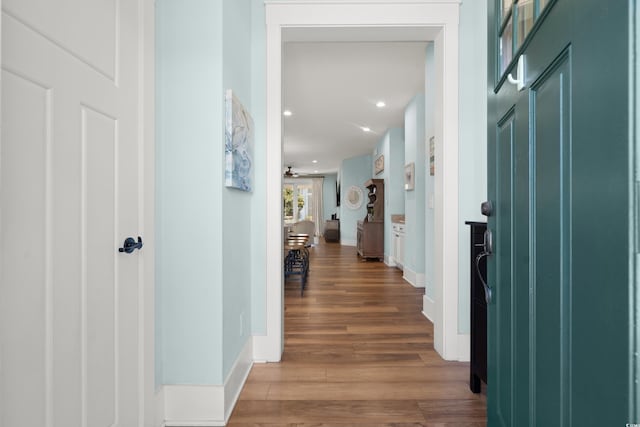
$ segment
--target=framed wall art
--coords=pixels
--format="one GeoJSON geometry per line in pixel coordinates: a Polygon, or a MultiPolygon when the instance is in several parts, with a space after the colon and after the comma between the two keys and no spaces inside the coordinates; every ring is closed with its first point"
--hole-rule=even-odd
{"type": "Polygon", "coordinates": [[[375,159],[374,164],[374,170],[376,175],[380,173],[384,170],[384,155],[381,154],[375,159]]]}
{"type": "Polygon", "coordinates": [[[431,136],[429,140],[429,166],[430,164],[429,172],[430,176],[434,176],[435,174],[435,137],[431,136]]]}
{"type": "Polygon", "coordinates": [[[225,186],[249,192],[252,191],[253,171],[254,124],[252,117],[242,104],[236,97],[231,90],[227,90],[225,98],[225,186]]]}
{"type": "Polygon", "coordinates": [[[404,179],[404,186],[405,190],[414,190],[415,184],[415,164],[416,163],[412,162],[406,165],[405,164],[404,179]]]}

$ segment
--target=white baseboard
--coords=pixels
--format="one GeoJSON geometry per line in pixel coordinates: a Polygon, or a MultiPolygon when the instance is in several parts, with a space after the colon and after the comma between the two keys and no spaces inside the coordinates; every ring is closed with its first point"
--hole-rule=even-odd
{"type": "Polygon", "coordinates": [[[423,298],[423,314],[433,323],[434,323],[436,310],[435,301],[430,298],[426,295],[424,295],[423,298]]]}
{"type": "Polygon", "coordinates": [[[225,426],[224,407],[224,396],[225,394],[223,385],[163,385],[165,402],[164,427],[179,427],[183,426],[204,427],[225,426]]]}
{"type": "Polygon", "coordinates": [[[155,417],[153,425],[163,427],[165,419],[165,406],[164,387],[160,386],[155,390],[154,401],[155,404],[154,408],[155,412],[155,417]]]}
{"type": "Polygon", "coordinates": [[[403,279],[409,283],[413,286],[417,288],[424,288],[426,285],[426,275],[423,273],[417,273],[409,268],[404,267],[403,272],[403,279]]]}
{"type": "Polygon", "coordinates": [[[470,361],[470,334],[458,334],[458,346],[457,344],[458,361],[466,362],[470,361]]]}
{"type": "Polygon", "coordinates": [[[397,265],[395,260],[394,257],[385,255],[384,260],[385,264],[390,267],[396,267],[397,265]]]}
{"type": "Polygon", "coordinates": [[[164,427],[214,427],[226,425],[244,384],[249,374],[253,361],[253,338],[249,338],[226,379],[224,385],[164,385],[160,393],[164,396],[164,427]]]}
{"type": "Polygon", "coordinates": [[[354,240],[349,240],[341,239],[340,242],[341,245],[348,246],[354,246],[354,248],[357,244],[358,243],[354,240]]]}
{"type": "Polygon", "coordinates": [[[253,337],[249,337],[244,346],[225,381],[225,385],[224,389],[225,393],[225,423],[229,419],[252,367],[253,363],[253,337]]]}

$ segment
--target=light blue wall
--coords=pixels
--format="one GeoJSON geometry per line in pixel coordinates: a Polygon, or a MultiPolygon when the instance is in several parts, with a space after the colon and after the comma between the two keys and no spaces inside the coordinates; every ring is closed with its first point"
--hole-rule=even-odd
{"type": "Polygon", "coordinates": [[[264,15],[262,2],[258,0],[189,1],[159,0],[156,4],[156,135],[157,141],[156,178],[157,182],[156,209],[157,245],[156,274],[157,299],[156,304],[156,384],[222,384],[252,332],[254,307],[260,325],[264,324],[264,295],[256,304],[252,296],[253,288],[264,289],[265,250],[250,250],[253,241],[265,242],[264,217],[251,214],[265,209],[266,199],[263,176],[265,168],[265,113],[264,49],[258,41],[264,38],[264,15]],[[231,88],[256,121],[256,141],[254,154],[255,184],[253,193],[246,193],[224,187],[224,94],[231,88]]]}
{"type": "Polygon", "coordinates": [[[470,328],[469,287],[470,274],[469,249],[469,227],[464,224],[465,221],[487,221],[480,213],[480,203],[486,199],[487,190],[486,186],[487,172],[486,168],[487,118],[486,111],[487,53],[487,0],[463,1],[460,11],[460,66],[459,141],[459,316],[459,333],[469,333],[470,328]]]}
{"type": "Polygon", "coordinates": [[[364,187],[364,183],[372,177],[372,155],[365,155],[343,160],[341,164],[340,174],[341,186],[341,214],[340,219],[341,241],[355,245],[357,234],[357,221],[365,219],[366,213],[366,204],[363,200],[362,206],[357,210],[351,210],[345,206],[345,198],[349,188],[353,185],[359,186],[362,190],[365,200],[368,190],[364,187]]]}
{"type": "MultiPolygon", "coordinates": [[[[251,334],[251,269],[246,267],[253,264],[251,253],[247,248],[251,246],[253,236],[252,231],[252,205],[253,194],[229,188],[224,188],[222,194],[223,228],[222,257],[223,275],[222,279],[223,297],[223,380],[228,375],[240,352],[251,334]]],[[[222,90],[231,89],[250,114],[252,114],[251,93],[251,0],[223,0],[223,81],[222,90]]],[[[224,176],[224,168],[216,172],[224,176]]],[[[221,134],[220,143],[215,145],[221,147],[223,139],[221,134]]]]}
{"type": "Polygon", "coordinates": [[[375,176],[375,167],[372,171],[372,175],[377,179],[384,179],[385,189],[384,242],[384,250],[385,258],[388,258],[393,248],[391,214],[403,214],[405,210],[405,205],[403,184],[404,166],[404,128],[393,128],[388,130],[378,143],[373,157],[374,161],[380,155],[384,155],[384,170],[375,176]]]}
{"type": "Polygon", "coordinates": [[[337,174],[325,174],[323,182],[323,208],[324,220],[330,220],[332,215],[337,213],[336,200],[336,188],[337,174]]]}
{"type": "Polygon", "coordinates": [[[434,201],[435,197],[434,193],[435,189],[434,176],[430,176],[429,149],[429,141],[431,137],[435,135],[435,94],[436,88],[432,85],[435,81],[436,67],[435,60],[434,43],[429,43],[426,49],[425,64],[425,138],[427,142],[425,149],[425,155],[427,160],[425,176],[425,199],[426,203],[425,212],[425,294],[430,300],[435,300],[435,227],[434,204],[429,201],[434,201]]]}
{"type": "Polygon", "coordinates": [[[156,325],[158,340],[156,350],[158,384],[220,384],[222,380],[222,233],[223,151],[222,48],[222,3],[203,0],[182,1],[158,0],[156,4],[156,222],[156,286],[157,290],[156,325]]]}
{"type": "Polygon", "coordinates": [[[410,101],[405,110],[405,164],[415,163],[415,190],[405,191],[405,246],[404,261],[405,274],[408,269],[418,274],[424,274],[425,270],[425,171],[426,165],[425,156],[425,94],[418,94],[410,101]]]}
{"type": "MultiPolygon", "coordinates": [[[[266,286],[265,217],[250,213],[266,211],[266,42],[263,0],[188,1],[156,0],[156,223],[156,384],[221,384],[248,334],[264,334],[266,327],[266,286]],[[255,127],[255,181],[253,194],[239,194],[223,187],[223,108],[224,90],[228,87],[234,89],[253,116],[255,127]],[[247,239],[249,267],[241,280],[233,277],[234,261],[225,256],[230,230],[243,226],[242,239],[247,239]],[[244,315],[243,334],[239,332],[241,311],[244,315]],[[236,217],[229,212],[244,211],[236,217]]],[[[486,65],[486,0],[461,4],[460,57],[460,291],[459,308],[460,332],[468,332],[468,232],[463,220],[483,220],[476,207],[486,196],[486,113],[485,109],[486,65]]],[[[361,159],[362,175],[356,177],[348,167],[341,178],[341,197],[353,182],[360,186],[371,177],[371,155],[361,159]]],[[[343,237],[355,242],[356,223],[366,213],[349,211],[343,205],[341,211],[343,237]]],[[[348,163],[359,164],[357,157],[348,163]]]]}

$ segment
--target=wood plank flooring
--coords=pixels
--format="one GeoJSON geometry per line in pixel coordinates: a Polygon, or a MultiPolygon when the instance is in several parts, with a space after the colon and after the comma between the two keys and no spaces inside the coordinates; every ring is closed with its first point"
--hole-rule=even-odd
{"type": "Polygon", "coordinates": [[[228,425],[232,427],[287,426],[291,427],[370,426],[480,427],[486,424],[486,394],[472,394],[468,388],[469,363],[444,362],[433,349],[433,326],[421,313],[423,289],[415,289],[403,280],[401,271],[386,266],[380,262],[363,261],[356,256],[355,248],[332,244],[321,244],[311,249],[311,263],[308,286],[301,298],[298,280],[287,282],[285,288],[285,349],[281,363],[254,365],[228,425]]]}

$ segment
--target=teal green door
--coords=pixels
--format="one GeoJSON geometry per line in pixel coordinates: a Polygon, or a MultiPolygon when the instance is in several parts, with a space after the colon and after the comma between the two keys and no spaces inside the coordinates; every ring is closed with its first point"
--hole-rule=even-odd
{"type": "Polygon", "coordinates": [[[601,0],[521,0],[517,2],[489,0],[488,196],[494,211],[488,219],[488,229],[492,234],[493,250],[488,259],[488,283],[493,295],[488,307],[488,426],[624,426],[628,423],[640,423],[636,416],[633,347],[633,266],[631,175],[629,52],[630,29],[629,16],[635,1],[601,0]],[[514,81],[520,78],[516,64],[522,54],[524,75],[522,91],[506,77],[511,73],[514,81]]]}

